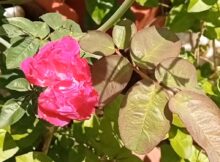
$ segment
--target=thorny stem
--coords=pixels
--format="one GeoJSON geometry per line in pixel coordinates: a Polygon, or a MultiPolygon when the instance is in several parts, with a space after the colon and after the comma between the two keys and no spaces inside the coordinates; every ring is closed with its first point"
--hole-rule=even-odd
{"type": "Polygon", "coordinates": [[[115,13],[100,27],[97,30],[105,32],[112,27],[117,20],[121,18],[124,14],[131,6],[135,1],[136,0],[125,0],[115,13]]]}
{"type": "Polygon", "coordinates": [[[44,137],[44,141],[42,149],[42,152],[46,154],[48,153],[49,149],[53,136],[53,135],[57,128],[54,126],[49,126],[51,127],[47,127],[48,130],[44,137]]]}

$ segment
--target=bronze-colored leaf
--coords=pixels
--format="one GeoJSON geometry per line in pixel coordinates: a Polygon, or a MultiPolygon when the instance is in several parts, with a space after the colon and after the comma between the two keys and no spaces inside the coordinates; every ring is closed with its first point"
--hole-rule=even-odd
{"type": "Polygon", "coordinates": [[[154,27],[151,27],[145,28],[136,33],[132,39],[131,44],[131,56],[134,62],[139,66],[146,69],[150,69],[153,68],[159,63],[163,60],[170,57],[176,57],[180,54],[181,44],[177,36],[166,28],[157,28],[153,26],[154,27]]]}
{"type": "Polygon", "coordinates": [[[208,155],[210,162],[219,162],[220,160],[220,111],[219,109],[213,101],[208,97],[202,94],[198,94],[194,92],[190,91],[182,91],[178,93],[169,101],[169,107],[172,112],[178,114],[181,119],[189,132],[192,136],[195,141],[205,150],[208,155]]]}
{"type": "Polygon", "coordinates": [[[100,96],[100,102],[101,106],[109,102],[124,89],[130,79],[133,70],[132,69],[131,65],[127,59],[123,57],[116,55],[112,55],[110,56],[104,57],[101,59],[96,61],[91,70],[92,72],[92,80],[94,85],[100,96]]]}
{"type": "Polygon", "coordinates": [[[158,81],[171,88],[178,88],[182,89],[187,88],[195,88],[197,85],[197,76],[195,67],[189,62],[188,61],[181,58],[169,58],[164,60],[157,66],[157,67],[155,71],[155,76],[158,81]]]}
{"type": "Polygon", "coordinates": [[[151,84],[144,80],[138,82],[129,90],[125,99],[121,107],[122,107],[119,113],[119,129],[122,140],[126,147],[130,149],[138,154],[144,154],[150,151],[164,139],[170,128],[170,120],[168,120],[171,116],[169,110],[168,112],[166,107],[168,100],[168,96],[159,85],[151,84]]]}
{"type": "Polygon", "coordinates": [[[131,39],[133,36],[137,31],[137,29],[135,23],[130,20],[126,19],[124,19],[114,26],[112,33],[113,40],[116,46],[120,49],[125,49],[129,47],[130,45],[131,39]]]}
{"type": "Polygon", "coordinates": [[[79,42],[81,49],[87,52],[99,55],[102,55],[107,56],[113,54],[115,51],[114,44],[112,38],[107,34],[103,32],[99,31],[90,31],[82,37],[79,42]]]}

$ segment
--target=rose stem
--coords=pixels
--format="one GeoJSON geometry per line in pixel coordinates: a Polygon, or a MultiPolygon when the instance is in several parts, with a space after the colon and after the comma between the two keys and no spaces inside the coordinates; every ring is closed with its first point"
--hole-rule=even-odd
{"type": "Polygon", "coordinates": [[[51,141],[52,141],[53,135],[57,128],[54,126],[49,126],[51,127],[47,127],[47,131],[48,130],[46,134],[45,134],[43,147],[42,148],[42,152],[46,154],[48,153],[51,141]]]}
{"type": "Polygon", "coordinates": [[[3,45],[7,48],[8,48],[12,45],[11,44],[7,42],[7,41],[0,37],[0,43],[3,45]]]}
{"type": "Polygon", "coordinates": [[[112,27],[117,20],[121,18],[124,14],[131,6],[134,2],[136,0],[125,0],[115,13],[101,26],[97,29],[97,30],[105,32],[112,27]]]}

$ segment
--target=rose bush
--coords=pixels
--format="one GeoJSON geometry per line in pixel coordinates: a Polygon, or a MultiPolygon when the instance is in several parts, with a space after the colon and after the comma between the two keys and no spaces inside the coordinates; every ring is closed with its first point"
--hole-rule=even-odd
{"type": "Polygon", "coordinates": [[[45,91],[40,94],[38,101],[38,116],[54,125],[59,126],[63,126],[67,124],[72,120],[81,120],[88,119],[95,109],[95,107],[98,102],[98,94],[92,86],[91,75],[90,71],[89,66],[86,60],[80,57],[80,48],[77,41],[70,37],[65,37],[57,41],[53,41],[47,44],[39,50],[37,54],[32,57],[28,58],[22,62],[21,67],[28,81],[33,84],[39,86],[43,87],[47,87],[45,91]]]}
{"type": "MultiPolygon", "coordinates": [[[[219,29],[218,19],[219,11],[219,3],[213,2],[202,7],[199,2],[180,3],[175,0],[170,3],[157,3],[158,9],[162,11],[160,17],[166,17],[166,28],[161,28],[150,26],[137,30],[135,25],[132,21],[124,19],[129,15],[121,17],[135,0],[126,0],[121,5],[114,0],[104,4],[101,0],[94,3],[88,0],[87,7],[88,12],[91,16],[88,21],[105,18],[100,21],[103,25],[92,28],[86,26],[82,29],[78,24],[57,13],[46,13],[35,21],[19,17],[2,19],[3,24],[0,28],[0,141],[0,161],[11,162],[11,161],[22,162],[38,161],[43,162],[98,162],[109,161],[126,162],[142,162],[136,155],[145,155],[156,148],[160,150],[161,156],[157,159],[164,162],[176,161],[203,162],[220,162],[220,149],[219,145],[220,137],[220,85],[218,49],[219,29]],[[211,39],[204,44],[200,42],[203,35],[211,39]],[[113,10],[100,15],[95,13],[103,13],[103,7],[110,11],[110,3],[113,10]],[[91,75],[87,61],[81,58],[80,55],[89,60],[91,64],[91,75]],[[112,28],[113,35],[105,33],[112,28]],[[185,45],[190,45],[191,50],[185,49],[185,45]],[[173,31],[177,32],[182,42],[178,38],[173,31]],[[27,79],[23,75],[19,68],[23,70],[27,79]],[[44,120],[54,124],[49,126],[44,120]],[[92,116],[98,101],[97,110],[92,116]],[[41,48],[46,41],[50,43],[41,48]],[[187,23],[179,18],[188,19],[187,23]],[[97,31],[85,31],[96,28],[97,31]],[[186,32],[182,35],[178,32],[186,32]],[[111,20],[107,17],[112,15],[111,20]],[[77,38],[78,42],[71,37],[77,38]],[[52,125],[61,126],[56,128],[52,125]]],[[[136,0],[144,6],[146,2],[136,0]]]]}

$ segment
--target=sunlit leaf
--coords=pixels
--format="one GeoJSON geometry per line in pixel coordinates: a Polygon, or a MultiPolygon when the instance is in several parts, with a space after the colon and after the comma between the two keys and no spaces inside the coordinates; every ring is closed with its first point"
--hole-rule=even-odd
{"type": "Polygon", "coordinates": [[[10,38],[15,37],[22,35],[26,35],[26,33],[25,33],[20,29],[17,27],[10,24],[3,24],[0,28],[0,35],[4,35],[10,37],[10,38]]]}
{"type": "Polygon", "coordinates": [[[88,33],[81,38],[79,42],[80,46],[84,51],[95,54],[100,55],[108,56],[109,55],[113,54],[115,51],[114,44],[112,38],[107,34],[103,32],[99,31],[89,31],[88,33]]]}
{"type": "Polygon", "coordinates": [[[38,31],[36,30],[33,22],[28,19],[21,17],[11,17],[13,18],[9,18],[5,21],[12,25],[18,28],[24,32],[28,34],[33,36],[37,36],[38,31]]]}
{"type": "Polygon", "coordinates": [[[62,27],[62,28],[66,29],[73,33],[81,33],[82,31],[80,27],[80,25],[73,21],[68,19],[67,19],[63,22],[62,27]]]}
{"type": "Polygon", "coordinates": [[[20,91],[21,92],[30,90],[30,85],[26,79],[22,78],[18,78],[12,81],[7,85],[6,84],[6,88],[17,91],[20,91]]]}
{"type": "Polygon", "coordinates": [[[187,133],[187,132],[183,130],[185,129],[175,128],[177,127],[173,127],[172,126],[171,131],[169,134],[169,140],[171,145],[174,150],[181,158],[185,159],[189,159],[192,155],[192,148],[193,142],[192,137],[188,134],[187,133]]]}
{"type": "Polygon", "coordinates": [[[184,124],[183,123],[177,114],[173,114],[173,119],[172,124],[176,126],[181,128],[185,128],[184,124]]]}
{"type": "MultiPolygon", "coordinates": [[[[183,1],[180,5],[172,7],[169,14],[167,18],[166,25],[168,27],[173,31],[176,32],[184,32],[188,30],[193,28],[194,27],[200,27],[200,23],[199,22],[196,18],[192,13],[188,13],[187,10],[187,6],[183,4],[185,3],[183,1]],[[188,21],[183,21],[183,20],[187,20],[188,21]]],[[[178,0],[177,2],[179,2],[178,0]]]]}
{"type": "Polygon", "coordinates": [[[197,73],[195,68],[191,63],[186,60],[179,58],[169,58],[164,60],[163,60],[157,67],[155,71],[155,76],[158,81],[171,88],[178,88],[182,89],[187,88],[195,88],[197,85],[197,73]]]}
{"type": "Polygon", "coordinates": [[[45,154],[40,152],[31,152],[21,155],[17,156],[16,158],[16,162],[54,162],[52,159],[45,154]]]}
{"type": "Polygon", "coordinates": [[[195,141],[207,152],[210,162],[216,162],[220,161],[220,111],[219,109],[211,99],[204,95],[189,91],[182,91],[178,93],[169,101],[169,107],[172,112],[178,114],[181,119],[189,132],[192,136],[195,141]]]}
{"type": "Polygon", "coordinates": [[[131,56],[134,62],[138,65],[143,68],[154,68],[158,63],[167,58],[172,57],[177,57],[179,54],[181,46],[181,44],[177,36],[173,33],[167,29],[165,28],[148,27],[143,29],[136,33],[132,39],[131,44],[131,56]]]}
{"type": "Polygon", "coordinates": [[[0,129],[0,161],[2,162],[8,159],[14,155],[19,149],[16,145],[16,144],[13,140],[11,136],[3,129],[0,129]]]}
{"type": "Polygon", "coordinates": [[[130,45],[131,38],[132,38],[135,33],[136,33],[137,29],[135,25],[131,20],[125,19],[124,19],[114,26],[112,33],[113,40],[116,46],[120,49],[125,49],[129,47],[130,45]]]}
{"type": "Polygon", "coordinates": [[[170,123],[169,119],[170,115],[169,111],[167,111],[166,106],[168,99],[168,97],[161,87],[147,82],[142,80],[138,82],[129,90],[127,95],[125,99],[119,114],[119,129],[121,137],[126,147],[135,152],[139,154],[143,154],[148,152],[152,150],[159,142],[163,140],[165,136],[168,132],[170,128],[170,123]]]}
{"type": "Polygon", "coordinates": [[[55,40],[57,40],[65,36],[70,36],[71,34],[69,30],[60,28],[60,29],[55,30],[54,32],[50,34],[50,39],[54,41],[55,40]]]}
{"type": "Polygon", "coordinates": [[[192,146],[192,155],[189,160],[191,162],[195,162],[193,161],[198,162],[209,162],[209,160],[207,156],[205,155],[203,150],[196,148],[198,147],[192,146]]]}
{"type": "Polygon", "coordinates": [[[88,12],[91,17],[95,22],[96,24],[100,25],[102,21],[111,10],[114,6],[115,0],[87,0],[85,1],[86,5],[86,8],[88,12]]]}
{"type": "Polygon", "coordinates": [[[29,57],[35,54],[37,51],[40,45],[40,40],[30,37],[28,37],[19,43],[16,43],[16,45],[11,45],[13,46],[8,49],[7,49],[5,53],[6,53],[6,65],[8,69],[11,69],[20,67],[21,62],[28,57],[29,57]]]}
{"type": "Polygon", "coordinates": [[[49,26],[45,23],[43,22],[37,21],[32,23],[34,23],[35,30],[37,31],[37,37],[41,38],[42,39],[46,37],[50,32],[49,26]]]}
{"type": "Polygon", "coordinates": [[[220,93],[220,75],[217,80],[217,88],[220,93]]]}
{"type": "Polygon", "coordinates": [[[214,4],[218,1],[216,0],[190,0],[189,3],[188,8],[188,12],[200,12],[210,9],[212,6],[214,4]]]}
{"type": "Polygon", "coordinates": [[[25,111],[21,106],[21,101],[13,99],[11,99],[7,101],[2,107],[0,113],[0,128],[5,128],[3,127],[9,126],[15,123],[19,120],[20,120],[23,115],[24,115],[25,111]]]}
{"type": "Polygon", "coordinates": [[[53,29],[55,30],[59,28],[63,25],[65,19],[61,14],[55,13],[47,13],[43,15],[40,17],[47,25],[48,25],[53,29]]]}
{"type": "Polygon", "coordinates": [[[158,6],[159,2],[159,0],[136,0],[136,2],[142,6],[152,7],[157,6],[158,6]]]}
{"type": "Polygon", "coordinates": [[[116,55],[111,55],[113,56],[104,57],[101,59],[95,62],[95,63],[92,67],[91,72],[92,70],[92,76],[93,84],[98,92],[100,96],[100,105],[105,104],[109,102],[123,90],[127,84],[130,79],[132,72],[132,68],[130,64],[126,58],[116,55]]]}

